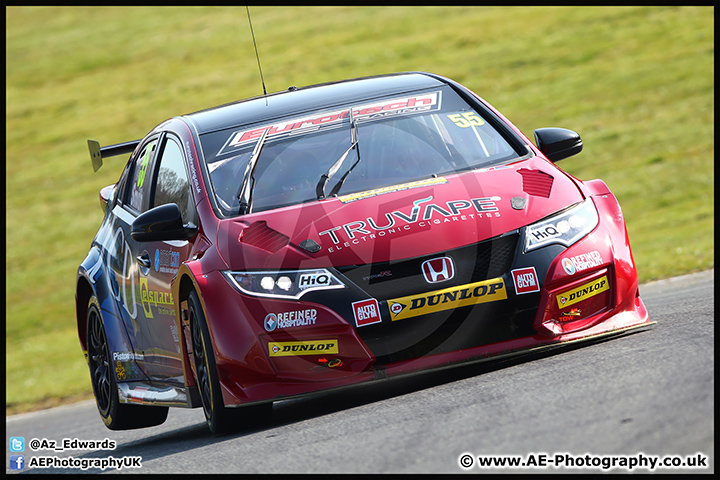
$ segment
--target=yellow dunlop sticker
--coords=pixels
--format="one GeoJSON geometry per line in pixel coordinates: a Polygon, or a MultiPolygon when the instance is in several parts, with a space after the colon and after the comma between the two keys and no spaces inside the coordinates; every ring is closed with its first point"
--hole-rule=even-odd
{"type": "Polygon", "coordinates": [[[494,279],[429,292],[422,294],[387,300],[393,322],[399,320],[475,304],[484,303],[507,299],[507,294],[503,278],[499,277],[494,279]]]}
{"type": "Polygon", "coordinates": [[[342,196],[338,198],[344,203],[347,203],[362,199],[373,197],[378,195],[400,191],[427,186],[448,183],[447,179],[443,177],[438,177],[419,181],[396,185],[376,189],[342,196]]]}
{"type": "Polygon", "coordinates": [[[607,275],[577,288],[557,295],[556,297],[559,309],[567,306],[572,305],[609,289],[609,285],[607,275]]]}
{"type": "Polygon", "coordinates": [[[269,342],[269,353],[270,357],[288,356],[311,355],[338,354],[338,342],[335,338],[330,340],[316,340],[288,342],[269,342]]]}

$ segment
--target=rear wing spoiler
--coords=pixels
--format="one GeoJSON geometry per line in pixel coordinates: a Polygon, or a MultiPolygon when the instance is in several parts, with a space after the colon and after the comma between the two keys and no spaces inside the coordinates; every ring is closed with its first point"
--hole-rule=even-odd
{"type": "Polygon", "coordinates": [[[133,152],[138,145],[140,144],[141,140],[136,140],[128,142],[101,147],[98,141],[88,139],[87,143],[89,151],[91,157],[91,161],[94,172],[97,172],[103,164],[102,158],[120,155],[133,152]]]}

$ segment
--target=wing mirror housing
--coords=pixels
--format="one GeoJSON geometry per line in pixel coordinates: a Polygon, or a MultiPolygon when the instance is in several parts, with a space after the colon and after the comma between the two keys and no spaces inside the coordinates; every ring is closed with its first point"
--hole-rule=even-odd
{"type": "Polygon", "coordinates": [[[131,232],[131,236],[135,241],[142,242],[178,240],[188,240],[196,234],[198,229],[193,223],[183,224],[182,217],[179,207],[175,203],[170,203],[153,208],[138,216],[132,224],[131,232]]]}
{"type": "Polygon", "coordinates": [[[538,148],[550,161],[555,162],[582,152],[583,144],[579,134],[571,130],[563,128],[557,128],[541,128],[534,131],[536,144],[538,148]]]}
{"type": "Polygon", "coordinates": [[[115,188],[116,184],[111,185],[107,186],[100,190],[99,195],[100,205],[103,212],[107,210],[108,205],[113,203],[114,201],[116,189],[115,188]]]}

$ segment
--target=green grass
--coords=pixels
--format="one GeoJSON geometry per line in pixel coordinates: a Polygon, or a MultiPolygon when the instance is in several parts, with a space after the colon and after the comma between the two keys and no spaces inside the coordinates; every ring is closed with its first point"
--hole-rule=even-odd
{"type": "MultiPolygon", "coordinates": [[[[318,7],[308,8],[252,7],[251,14],[268,91],[394,71],[421,70],[439,73],[467,85],[496,107],[530,138],[535,127],[560,126],[579,131],[586,147],[580,155],[561,161],[561,167],[581,180],[603,178],[623,206],[641,282],[714,268],[714,9],[710,7],[392,7],[318,7]]],[[[166,118],[263,93],[245,8],[95,7],[8,7],[6,30],[6,241],[6,365],[7,413],[90,396],[90,383],[74,327],[74,277],[102,217],[96,192],[117,180],[124,161],[110,159],[99,173],[92,174],[85,140],[91,137],[105,145],[139,138],[166,118]]]]}

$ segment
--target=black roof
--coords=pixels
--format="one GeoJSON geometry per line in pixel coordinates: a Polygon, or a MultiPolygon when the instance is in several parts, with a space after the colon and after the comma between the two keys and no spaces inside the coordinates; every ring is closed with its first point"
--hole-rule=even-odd
{"type": "Polygon", "coordinates": [[[407,72],[394,74],[361,78],[317,85],[279,92],[208,109],[183,116],[184,120],[195,126],[198,134],[202,134],[239,126],[263,122],[311,110],[367,100],[377,97],[430,88],[436,88],[445,84],[443,77],[421,72],[407,72]]]}

